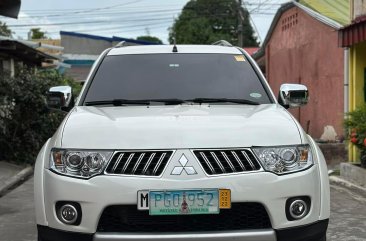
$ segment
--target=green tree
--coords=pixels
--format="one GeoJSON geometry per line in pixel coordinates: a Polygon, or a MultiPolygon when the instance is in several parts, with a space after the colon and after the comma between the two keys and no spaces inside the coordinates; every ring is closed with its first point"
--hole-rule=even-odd
{"type": "Polygon", "coordinates": [[[7,24],[0,21],[0,35],[2,36],[11,37],[12,35],[12,31],[7,27],[9,26],[5,25],[7,24]]]}
{"type": "Polygon", "coordinates": [[[137,40],[146,41],[155,43],[160,44],[164,43],[158,38],[153,36],[149,36],[147,35],[145,36],[140,36],[135,39],[137,40]]]}
{"type": "MultiPolygon", "coordinates": [[[[219,40],[225,40],[237,46],[239,33],[238,31],[239,19],[239,3],[235,0],[190,0],[184,7],[181,14],[170,29],[169,36],[169,42],[174,43],[174,36],[178,44],[210,44],[219,40]]],[[[240,8],[243,18],[243,46],[248,47],[258,46],[258,43],[249,20],[249,13],[245,8],[241,7],[240,8]]]]}
{"type": "Polygon", "coordinates": [[[31,31],[31,38],[34,39],[44,39],[46,37],[45,32],[41,31],[40,28],[33,28],[29,31],[31,31]]]}
{"type": "Polygon", "coordinates": [[[59,74],[57,71],[53,70],[42,71],[23,67],[17,71],[15,76],[11,77],[9,73],[5,72],[0,72],[0,151],[0,160],[14,161],[20,163],[34,163],[37,153],[48,138],[52,136],[66,114],[60,111],[50,111],[46,105],[46,94],[51,86],[66,85],[77,86],[77,84],[71,79],[59,74]]]}

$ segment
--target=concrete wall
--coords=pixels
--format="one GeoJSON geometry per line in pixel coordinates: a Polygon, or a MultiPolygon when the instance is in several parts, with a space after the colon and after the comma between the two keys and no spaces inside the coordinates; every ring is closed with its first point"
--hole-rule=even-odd
{"type": "Polygon", "coordinates": [[[334,170],[339,169],[340,163],[347,162],[347,153],[346,144],[344,143],[318,143],[319,146],[324,155],[328,168],[334,170]]]}
{"type": "Polygon", "coordinates": [[[66,75],[72,78],[77,81],[85,81],[87,77],[88,76],[92,65],[87,65],[81,66],[75,65],[77,66],[72,66],[72,68],[68,69],[66,69],[65,74],[66,75]]]}
{"type": "Polygon", "coordinates": [[[107,38],[91,39],[93,38],[84,38],[79,36],[65,35],[61,34],[61,44],[64,48],[63,54],[75,54],[94,55],[98,55],[102,53],[105,49],[112,47],[112,42],[107,40],[107,38]]]}
{"type": "Polygon", "coordinates": [[[278,23],[266,48],[266,72],[268,80],[275,93],[278,93],[281,83],[296,83],[305,84],[309,89],[310,100],[307,106],[300,108],[290,110],[299,121],[306,131],[309,123],[309,133],[315,138],[320,138],[326,125],[330,125],[334,127],[339,137],[344,134],[342,125],[343,115],[343,95],[344,62],[343,49],[338,47],[338,35],[337,31],[313,18],[297,7],[293,7],[284,13],[278,23]]]}

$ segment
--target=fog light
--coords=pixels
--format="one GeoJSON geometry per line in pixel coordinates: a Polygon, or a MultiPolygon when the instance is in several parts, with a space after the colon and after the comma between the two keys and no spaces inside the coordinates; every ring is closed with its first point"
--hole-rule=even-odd
{"type": "Polygon", "coordinates": [[[306,202],[302,200],[298,199],[293,201],[292,202],[289,207],[289,214],[290,214],[292,218],[297,220],[303,218],[308,212],[309,207],[308,206],[306,202]]]}
{"type": "Polygon", "coordinates": [[[61,221],[66,224],[74,224],[78,218],[78,213],[77,208],[70,204],[66,204],[60,207],[62,208],[59,209],[61,221]]]}

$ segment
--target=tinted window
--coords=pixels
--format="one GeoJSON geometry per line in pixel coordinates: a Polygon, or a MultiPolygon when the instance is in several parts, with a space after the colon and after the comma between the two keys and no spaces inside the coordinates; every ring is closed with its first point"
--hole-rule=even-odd
{"type": "Polygon", "coordinates": [[[271,102],[255,72],[247,61],[242,55],[220,54],[175,54],[152,54],[108,56],[104,59],[95,76],[87,93],[85,101],[99,101],[117,99],[139,100],[144,99],[165,99],[176,98],[184,100],[198,98],[224,98],[245,99],[255,101],[262,104],[271,102]]]}

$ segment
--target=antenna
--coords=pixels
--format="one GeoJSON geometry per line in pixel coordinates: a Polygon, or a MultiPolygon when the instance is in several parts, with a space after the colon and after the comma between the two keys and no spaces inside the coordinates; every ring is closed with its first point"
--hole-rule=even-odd
{"type": "Polygon", "coordinates": [[[176,39],[174,35],[173,40],[173,45],[174,43],[173,48],[172,52],[174,53],[177,53],[178,51],[176,44],[176,39]]]}

